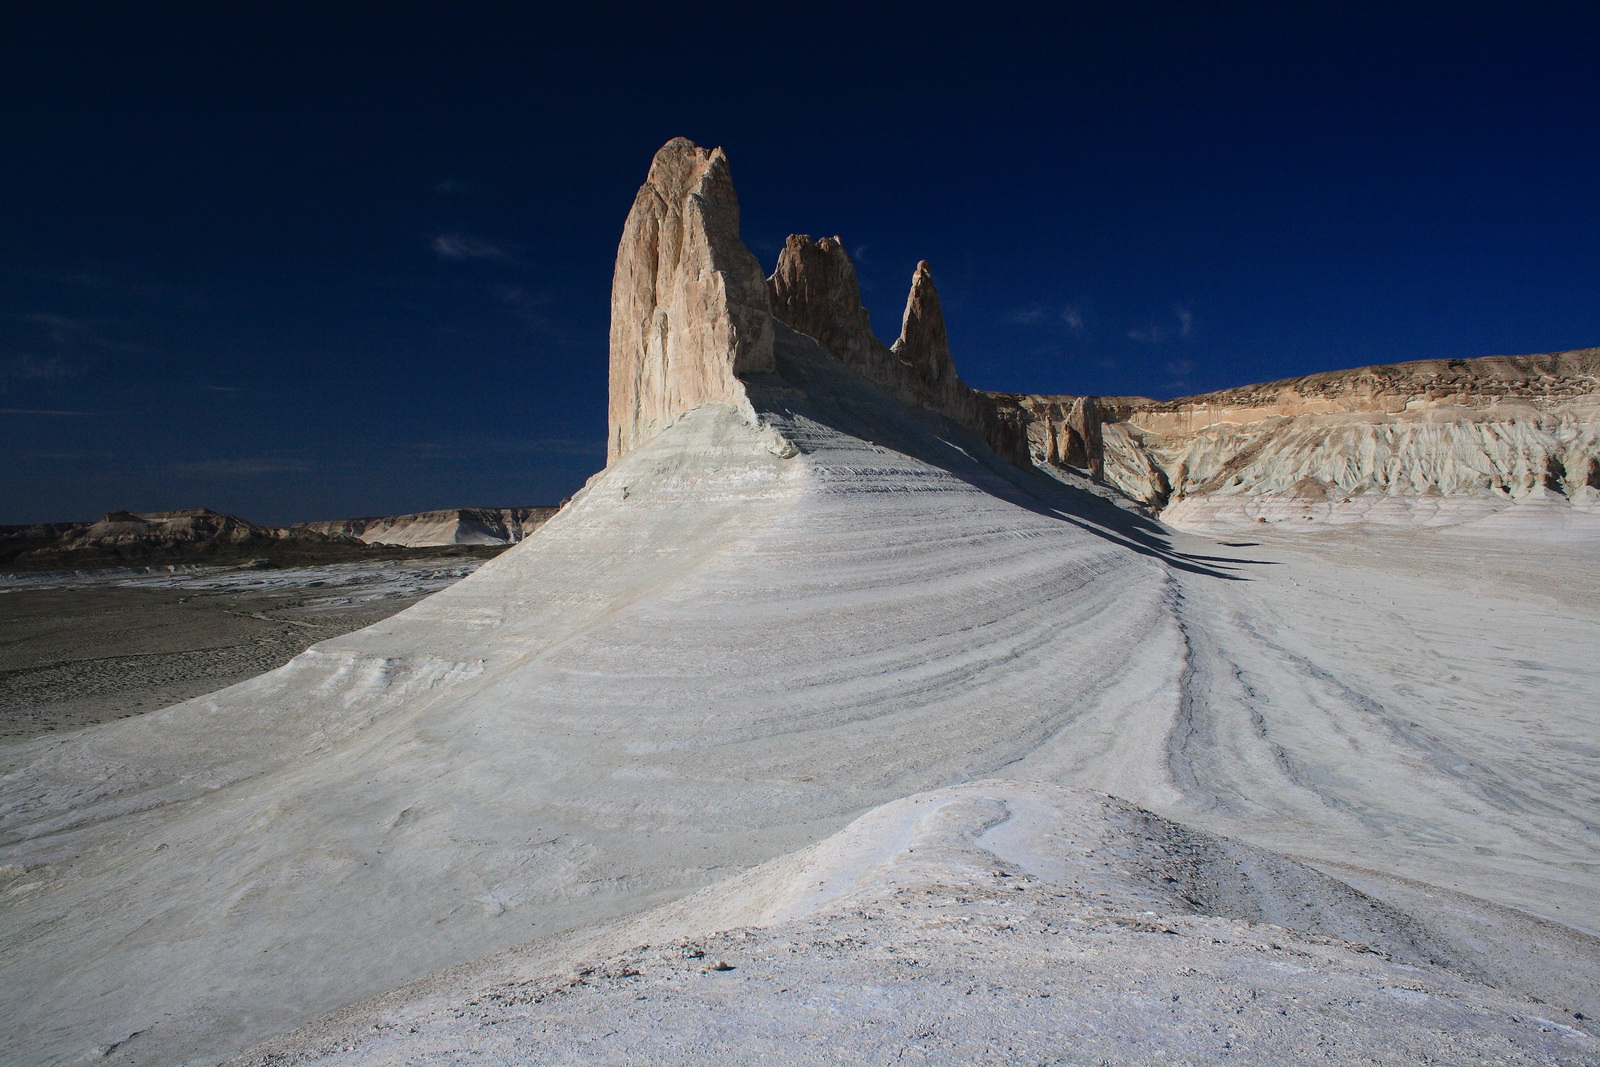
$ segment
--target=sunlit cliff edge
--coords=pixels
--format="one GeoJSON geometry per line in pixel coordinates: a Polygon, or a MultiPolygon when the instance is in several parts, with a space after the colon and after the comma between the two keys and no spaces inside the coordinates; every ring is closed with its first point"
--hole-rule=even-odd
{"type": "Polygon", "coordinates": [[[930,264],[916,265],[898,339],[887,345],[873,332],[849,254],[838,237],[789,236],[772,275],[762,284],[757,263],[738,238],[739,207],[721,150],[703,150],[680,137],[660,151],[625,225],[613,288],[611,458],[615,459],[702,402],[747,404],[741,379],[773,370],[773,322],[805,334],[893,398],[936,412],[979,434],[996,454],[1020,465],[1089,478],[1175,523],[1353,521],[1447,524],[1476,518],[1516,501],[1569,504],[1586,511],[1600,505],[1600,350],[1413,362],[1336,371],[1166,401],[1142,398],[994,393],[971,389],[957,373],[930,264]]]}

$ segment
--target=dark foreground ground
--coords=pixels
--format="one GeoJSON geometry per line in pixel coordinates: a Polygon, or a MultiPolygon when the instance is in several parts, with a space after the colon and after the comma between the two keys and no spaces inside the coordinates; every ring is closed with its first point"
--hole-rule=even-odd
{"type": "Polygon", "coordinates": [[[219,689],[281,665],[310,645],[381,620],[466,576],[498,548],[475,547],[471,553],[266,569],[194,567],[172,572],[105,571],[68,574],[0,576],[0,743],[61,731],[150,711],[219,689]]]}

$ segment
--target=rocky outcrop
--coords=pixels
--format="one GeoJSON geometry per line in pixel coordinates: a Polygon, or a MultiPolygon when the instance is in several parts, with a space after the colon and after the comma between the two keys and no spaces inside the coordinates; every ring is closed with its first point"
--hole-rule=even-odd
{"type": "Polygon", "coordinates": [[[818,341],[848,366],[897,399],[941,414],[981,435],[996,453],[1021,464],[1029,462],[1023,420],[1008,408],[1003,413],[990,396],[970,389],[958,376],[949,349],[942,309],[927,261],[917,264],[897,341],[887,346],[872,333],[868,312],[863,308],[853,263],[838,237],[815,240],[803,234],[789,236],[769,283],[774,318],[818,341]]]}
{"type": "Polygon", "coordinates": [[[947,332],[940,301],[932,279],[931,268],[927,261],[918,261],[903,316],[901,333],[891,350],[898,359],[911,367],[917,380],[933,385],[949,380],[958,380],[949,348],[947,332]]]}
{"type": "Polygon", "coordinates": [[[319,543],[342,540],[336,536],[316,531],[258,525],[236,516],[201,508],[141,513],[114,510],[100,520],[63,537],[57,548],[64,552],[131,547],[163,547],[208,545],[227,546],[254,545],[265,546],[284,541],[319,543]]]}
{"type": "Polygon", "coordinates": [[[1095,478],[1103,477],[1104,469],[1104,448],[1100,410],[1096,397],[1000,395],[994,398],[998,406],[1016,412],[1016,417],[1025,422],[1029,453],[1041,464],[1082,469],[1095,478]]]}
{"type": "Polygon", "coordinates": [[[553,507],[451,509],[407,515],[300,523],[284,527],[259,525],[239,517],[202,508],[140,513],[113,510],[98,521],[0,527],[0,566],[25,571],[83,569],[125,566],[226,565],[265,559],[280,565],[347,562],[414,555],[473,553],[469,546],[502,546],[523,540],[560,509],[553,507]]]}
{"type": "Polygon", "coordinates": [[[478,508],[456,508],[401,515],[298,523],[294,528],[335,536],[354,538],[369,544],[386,544],[416,547],[454,545],[504,545],[517,543],[528,536],[558,511],[558,506],[544,507],[478,508]]]}
{"type": "Polygon", "coordinates": [[[773,314],[776,319],[815,339],[854,370],[869,377],[882,374],[883,367],[891,361],[889,349],[874,336],[869,314],[862,305],[854,264],[838,237],[825,237],[814,242],[808,235],[789,235],[772,276],[767,280],[773,314]]]}
{"type": "Polygon", "coordinates": [[[771,311],[760,265],[739,238],[739,205],[722,149],[704,150],[685,138],[675,138],[658,151],[626,221],[617,254],[611,308],[608,462],[613,462],[666,427],[687,410],[709,402],[749,407],[736,375],[773,369],[771,311]]]}
{"type": "Polygon", "coordinates": [[[261,555],[302,557],[309,554],[338,558],[365,547],[355,539],[309,530],[262,526],[232,515],[201,508],[140,513],[113,510],[95,522],[55,523],[32,526],[0,527],[0,565],[24,570],[93,568],[106,566],[235,561],[261,555]]]}
{"type": "Polygon", "coordinates": [[[1377,503],[1432,508],[1439,498],[1478,497],[1508,501],[1555,495],[1589,508],[1600,495],[1600,348],[1541,355],[1421,361],[1325,373],[1166,401],[1132,397],[995,396],[995,402],[1025,417],[1033,459],[1041,465],[1076,468],[1109,482],[1128,496],[1173,518],[1201,520],[1221,508],[1236,517],[1313,519],[1366,515],[1377,503]]]}
{"type": "Polygon", "coordinates": [[[739,377],[773,371],[772,328],[774,319],[816,340],[843,363],[898,400],[932,410],[980,434],[998,454],[1024,466],[1029,462],[1024,419],[1019,412],[967,387],[955,371],[937,291],[926,261],[915,269],[900,336],[891,347],[876,337],[862,303],[854,265],[838,237],[789,236],[772,277],[762,280],[757,262],[740,240],[738,204],[724,154],[677,137],[658,152],[626,222],[617,257],[612,300],[608,462],[614,462],[691,409],[707,403],[728,404],[755,418],[739,377]]]}
{"type": "Polygon", "coordinates": [[[1552,493],[1587,506],[1600,490],[1598,349],[1542,356],[1427,361],[1321,374],[1170,401],[1133,398],[982,393],[966,386],[956,370],[931,267],[922,261],[914,272],[898,339],[888,345],[876,337],[861,299],[855,267],[839,237],[789,236],[771,277],[764,280],[738,233],[738,206],[724,155],[679,138],[658,151],[625,225],[612,292],[610,458],[613,462],[696,406],[720,402],[756,419],[740,377],[774,371],[773,321],[806,335],[892,398],[938,413],[980,435],[995,453],[1019,465],[1081,473],[1156,511],[1199,500],[1285,500],[1331,512],[1361,496],[1481,495],[1509,500],[1552,493]]]}

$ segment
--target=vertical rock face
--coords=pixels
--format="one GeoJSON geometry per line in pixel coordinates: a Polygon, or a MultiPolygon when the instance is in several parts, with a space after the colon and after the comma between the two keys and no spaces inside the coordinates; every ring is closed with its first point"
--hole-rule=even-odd
{"type": "Polygon", "coordinates": [[[1061,461],[1070,466],[1087,469],[1097,478],[1103,476],[1104,464],[1103,434],[1099,409],[1094,397],[1077,397],[1067,413],[1059,446],[1061,461]]]}
{"type": "Polygon", "coordinates": [[[774,318],[817,340],[855,370],[866,375],[889,359],[889,352],[872,333],[869,314],[862,305],[854,265],[837,236],[814,241],[808,235],[790,235],[781,254],[775,271],[768,282],[774,318]]]}
{"type": "Polygon", "coordinates": [[[1021,464],[1029,463],[1024,420],[999,410],[989,396],[971,390],[959,379],[950,353],[942,310],[928,263],[919,263],[912,281],[899,338],[891,348],[873,334],[868,313],[862,306],[854,265],[837,237],[814,241],[808,235],[790,235],[769,283],[774,317],[820,342],[843,362],[897,399],[935,411],[980,434],[1000,456],[1021,464]]]}
{"type": "Polygon", "coordinates": [[[1078,469],[1100,479],[1105,472],[1105,451],[1101,408],[1094,397],[1052,396],[982,393],[1001,417],[1015,421],[1021,428],[1032,462],[1078,469]]]}
{"type": "Polygon", "coordinates": [[[672,423],[681,413],[705,403],[747,404],[736,374],[773,369],[771,313],[767,286],[758,262],[739,239],[739,206],[722,149],[705,150],[684,138],[675,138],[658,151],[626,221],[617,256],[611,307],[608,463],[615,460],[672,423]]]}
{"type": "Polygon", "coordinates": [[[916,268],[903,317],[901,335],[891,348],[895,356],[912,367],[922,380],[931,383],[957,378],[949,349],[946,329],[938,295],[933,284],[930,265],[922,260],[916,268]]]}

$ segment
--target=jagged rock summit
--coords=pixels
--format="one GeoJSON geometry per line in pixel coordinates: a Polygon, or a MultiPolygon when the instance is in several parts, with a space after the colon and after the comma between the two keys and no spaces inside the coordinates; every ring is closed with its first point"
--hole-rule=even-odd
{"type": "Polygon", "coordinates": [[[774,371],[773,329],[786,326],[810,338],[889,397],[945,416],[981,437],[995,454],[1023,468],[1036,467],[1069,481],[1079,474],[1174,522],[1383,521],[1447,525],[1482,517],[1514,501],[1553,500],[1587,512],[1600,505],[1600,349],[1539,356],[1427,361],[1317,375],[1176,400],[989,393],[968,388],[956,370],[930,265],[915,268],[898,339],[887,345],[873,334],[852,260],[839,237],[789,236],[767,280],[739,237],[737,202],[724,154],[677,137],[657,153],[624,228],[612,296],[610,459],[614,461],[703,403],[727,403],[755,422],[746,384],[774,371]]]}
{"type": "Polygon", "coordinates": [[[772,329],[775,321],[812,337],[850,368],[896,399],[935,411],[980,434],[1002,457],[1028,462],[1023,419],[961,382],[950,355],[942,312],[928,263],[917,264],[898,340],[888,346],[873,335],[852,262],[839,239],[790,235],[771,278],[761,279],[759,264],[740,239],[738,204],[722,149],[706,150],[678,137],[659,149],[626,221],[617,256],[612,299],[608,457],[613,462],[705,402],[730,404],[754,420],[742,379],[775,370],[772,329]]]}

